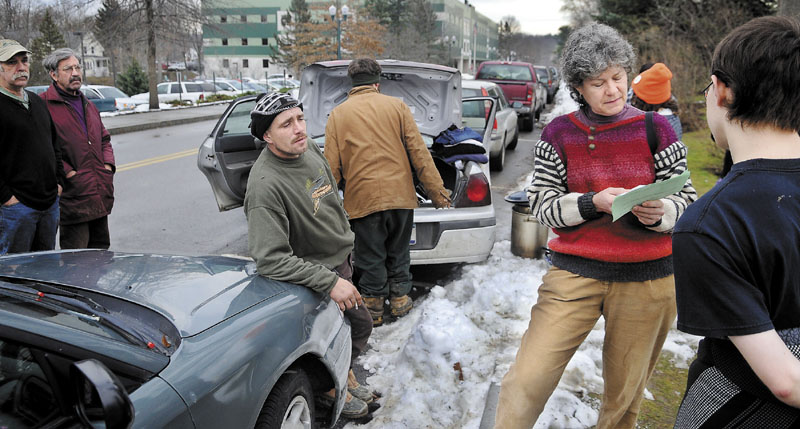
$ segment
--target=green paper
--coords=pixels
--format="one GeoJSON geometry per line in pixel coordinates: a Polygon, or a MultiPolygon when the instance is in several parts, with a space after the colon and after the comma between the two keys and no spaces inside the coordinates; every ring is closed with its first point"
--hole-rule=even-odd
{"type": "Polygon", "coordinates": [[[647,185],[640,185],[625,193],[616,196],[612,204],[612,213],[613,221],[615,221],[630,211],[633,207],[646,201],[657,200],[679,192],[689,178],[690,173],[688,170],[677,176],[672,177],[664,181],[654,183],[647,185]]]}

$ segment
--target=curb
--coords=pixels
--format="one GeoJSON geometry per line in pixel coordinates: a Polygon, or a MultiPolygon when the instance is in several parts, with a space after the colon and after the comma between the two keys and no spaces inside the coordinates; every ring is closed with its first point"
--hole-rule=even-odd
{"type": "Polygon", "coordinates": [[[221,114],[212,114],[208,115],[198,116],[176,119],[150,122],[107,128],[108,132],[112,135],[115,135],[164,127],[184,124],[209,120],[218,119],[221,114]]]}

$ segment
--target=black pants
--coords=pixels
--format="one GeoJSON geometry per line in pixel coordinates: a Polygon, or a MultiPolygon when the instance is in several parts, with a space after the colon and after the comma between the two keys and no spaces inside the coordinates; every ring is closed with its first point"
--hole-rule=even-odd
{"type": "Polygon", "coordinates": [[[110,236],[108,226],[108,217],[106,216],[86,222],[60,226],[60,249],[81,249],[85,248],[108,249],[110,245],[110,236]]]}
{"type": "MultiPolygon", "coordinates": [[[[345,318],[349,321],[351,328],[351,367],[359,355],[366,349],[367,343],[373,328],[373,323],[372,318],[366,306],[365,305],[343,311],[345,318]]],[[[352,282],[353,269],[351,256],[346,261],[333,270],[342,278],[352,282]]]]}
{"type": "Polygon", "coordinates": [[[413,222],[413,209],[396,209],[373,213],[362,218],[350,220],[351,227],[355,234],[354,263],[357,272],[359,289],[364,296],[373,297],[396,297],[407,295],[412,288],[410,268],[410,239],[413,222]]]}

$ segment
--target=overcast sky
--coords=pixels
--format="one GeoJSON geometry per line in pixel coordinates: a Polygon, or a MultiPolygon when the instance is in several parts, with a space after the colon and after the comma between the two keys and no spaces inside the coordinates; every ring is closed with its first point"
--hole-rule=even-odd
{"type": "Polygon", "coordinates": [[[562,0],[469,0],[475,7],[477,11],[498,23],[504,16],[514,15],[520,23],[522,32],[535,35],[548,34],[558,34],[559,27],[569,24],[567,15],[561,12],[562,0]]]}

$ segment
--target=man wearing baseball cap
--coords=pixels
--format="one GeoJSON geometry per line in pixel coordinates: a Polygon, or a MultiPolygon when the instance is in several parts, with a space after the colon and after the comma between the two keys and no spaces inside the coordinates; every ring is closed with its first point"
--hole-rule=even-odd
{"type": "Polygon", "coordinates": [[[58,198],[61,192],[64,176],[60,153],[52,120],[43,100],[24,89],[29,79],[30,51],[16,41],[8,39],[0,39],[0,117],[3,125],[0,129],[0,204],[0,254],[13,253],[54,249],[59,216],[58,198]]]}
{"type": "MultiPolygon", "coordinates": [[[[251,114],[251,135],[267,144],[250,171],[243,208],[248,222],[248,239],[249,253],[256,263],[258,273],[269,278],[304,286],[336,302],[351,326],[351,365],[365,348],[372,329],[372,319],[358,291],[352,283],[352,256],[354,239],[333,175],[321,151],[314,142],[308,142],[302,104],[288,94],[274,92],[260,96],[251,114]]],[[[342,417],[359,418],[368,414],[368,403],[373,402],[373,394],[365,387],[359,384],[351,369],[347,383],[348,391],[342,417]]],[[[320,403],[331,406],[334,402],[335,389],[317,397],[320,403]]]]}

